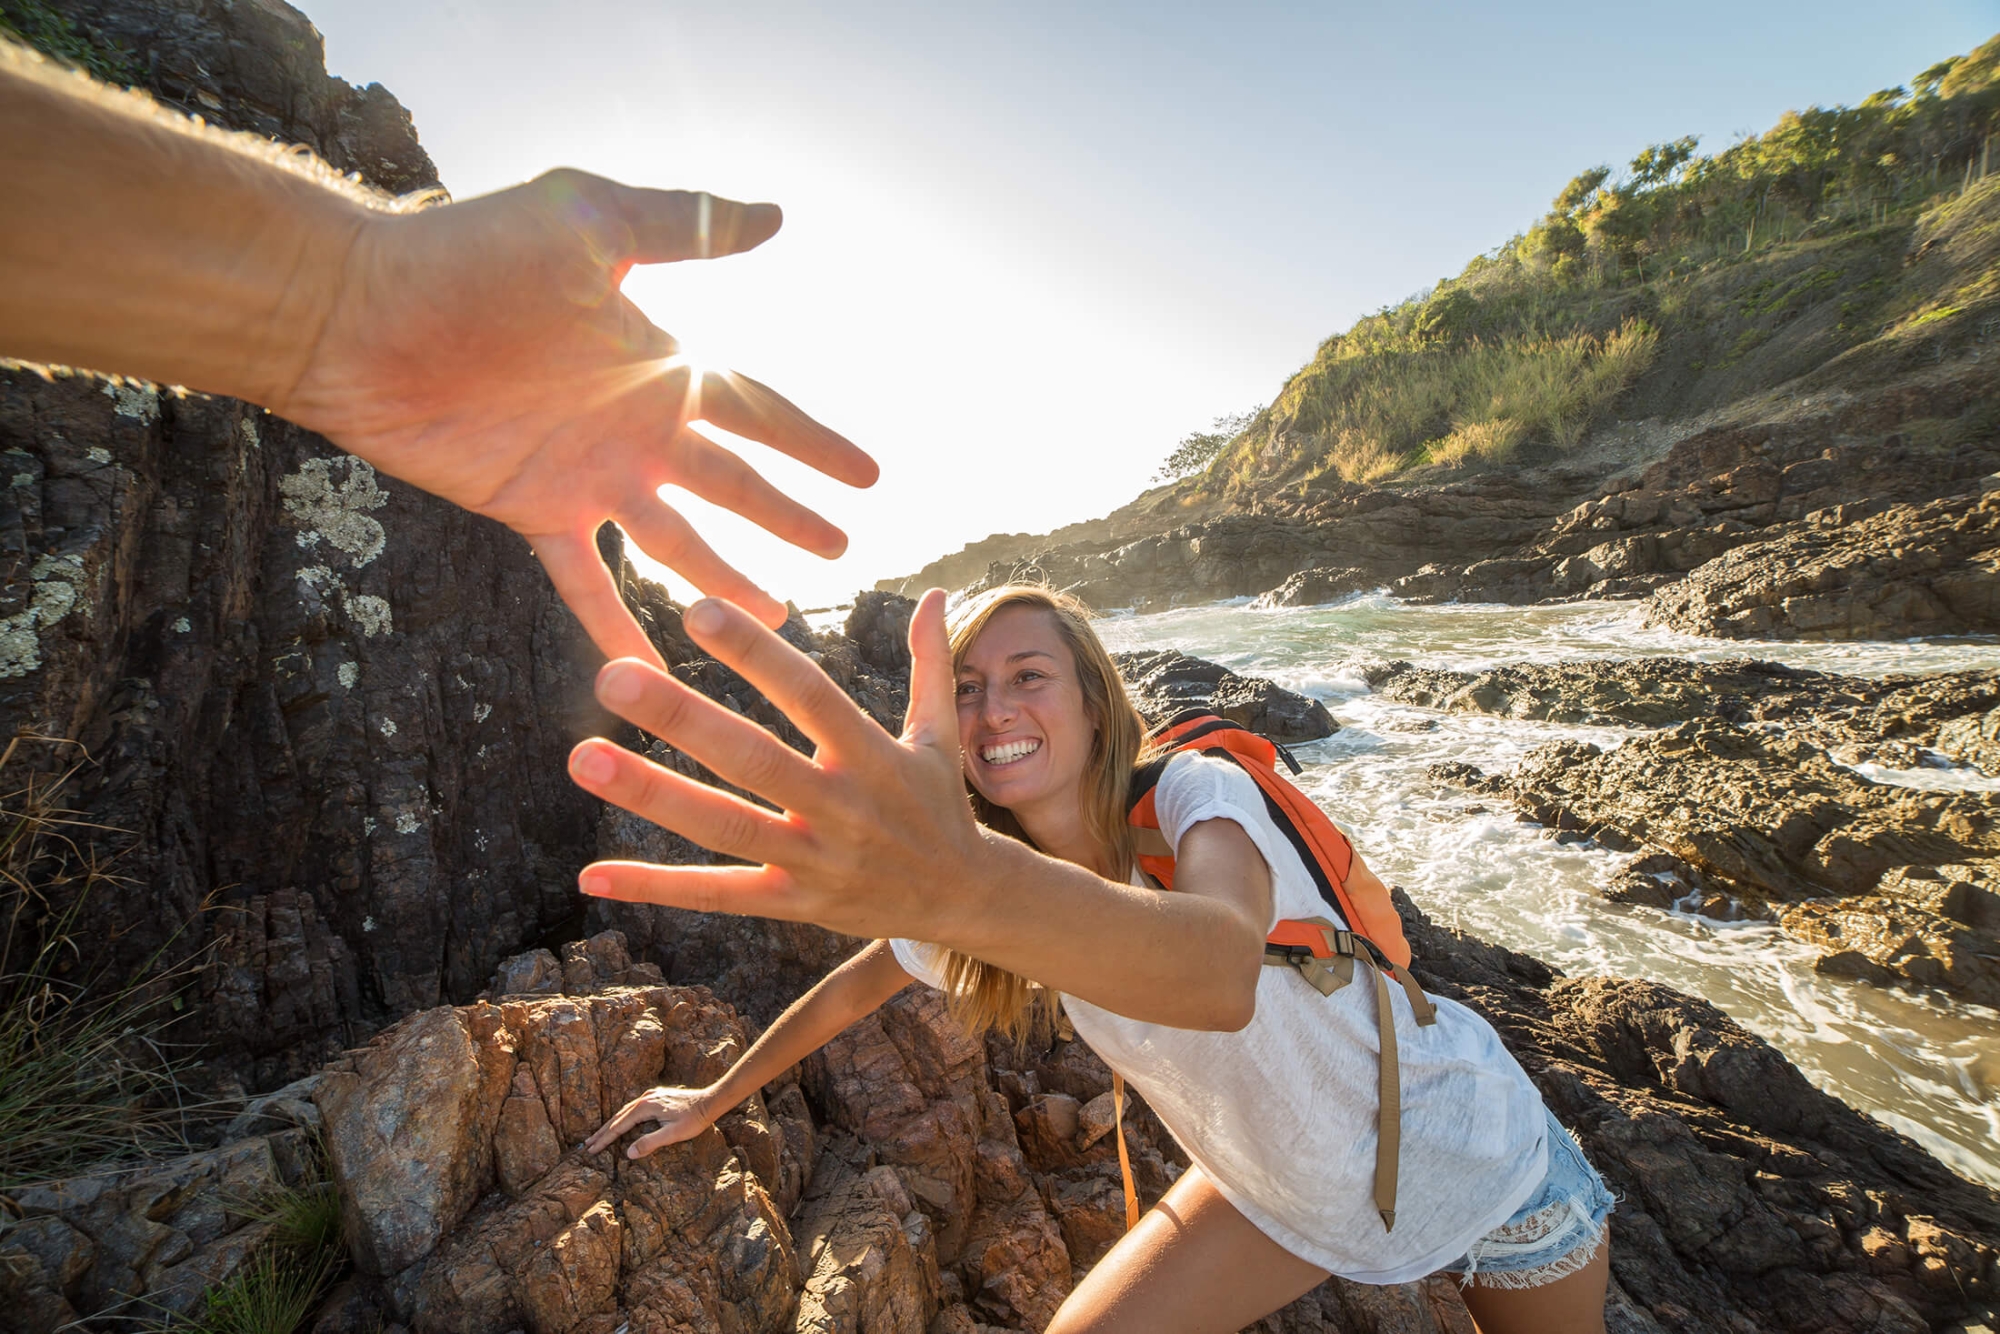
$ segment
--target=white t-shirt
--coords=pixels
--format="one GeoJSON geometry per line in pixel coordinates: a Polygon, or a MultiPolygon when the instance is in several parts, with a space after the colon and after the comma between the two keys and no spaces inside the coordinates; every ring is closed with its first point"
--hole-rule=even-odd
{"type": "MultiPolygon", "coordinates": [[[[1376,1285],[1414,1281],[1454,1261],[1524,1204],[1546,1174],[1545,1118],[1539,1094],[1486,1021],[1462,1005],[1437,997],[1437,1023],[1419,1027],[1399,986],[1390,985],[1400,1066],[1402,1114],[1395,1229],[1387,1232],[1372,1202],[1377,1136],[1378,1038],[1375,989],[1364,973],[1330,996],[1323,996],[1293,969],[1262,968],[1253,1020],[1239,1032],[1194,1031],[1134,1020],[1065,994],[1061,1001],[1079,1036],[1136,1089],[1225,1199],[1286,1250],[1340,1277],[1376,1285]]],[[[1211,818],[1231,819],[1246,831],[1273,872],[1275,921],[1332,915],[1297,854],[1271,820],[1254,780],[1232,761],[1189,753],[1170,760],[1157,787],[1156,808],[1162,833],[1177,846],[1186,829],[1211,818]]],[[[891,942],[900,965],[914,977],[939,987],[943,952],[936,946],[899,939],[891,942]]]]}

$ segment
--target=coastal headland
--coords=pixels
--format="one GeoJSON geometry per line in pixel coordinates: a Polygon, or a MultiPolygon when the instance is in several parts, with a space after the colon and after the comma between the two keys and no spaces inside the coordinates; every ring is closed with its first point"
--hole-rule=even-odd
{"type": "MultiPolygon", "coordinates": [[[[1061,1023],[1023,1048],[966,1038],[933,993],[913,987],[695,1139],[639,1162],[576,1147],[607,1113],[650,1084],[708,1080],[857,942],[809,926],[577,900],[574,869],[597,855],[704,862],[704,850],[585,798],[563,776],[568,746],[592,732],[643,745],[589,699],[593,652],[524,544],[250,405],[52,367],[0,366],[1,538],[0,714],[6,722],[6,1079],[0,1137],[0,1326],[34,1332],[206,1320],[275,1295],[312,1331],[953,1333],[1038,1328],[1123,1229],[1108,1069],[1061,1023]]],[[[838,630],[793,618],[783,632],[887,727],[907,703],[907,590],[1039,578],[1131,618],[1254,597],[1270,608],[1627,605],[1675,643],[1844,644],[2000,633],[2000,181],[1986,175],[2000,44],[1850,124],[1930,155],[1868,176],[1729,195],[1687,152],[1565,194],[1511,251],[1338,337],[1202,469],[1100,520],[1041,537],[997,536],[857,599],[838,630]]],[[[1561,848],[1622,859],[1598,888],[1620,921],[1769,921],[1837,980],[1966,1015],[2000,1003],[2000,795],[2000,673],[1843,673],[1733,655],[1355,661],[1352,694],[1410,711],[1404,722],[1626,729],[1624,744],[1555,737],[1508,765],[1445,762],[1429,778],[1462,822],[1497,804],[1561,848]],[[1950,791],[1876,780],[1927,769],[1958,775],[1950,791]]],[[[1562,968],[1455,927],[1457,912],[1401,897],[1422,984],[1485,1013],[1618,1193],[1610,1327],[1622,1331],[1920,1334],[1993,1328],[2000,1295],[2000,1195],[1886,1120],[1860,1112],[1713,1001],[1646,977],[1562,968]]],[[[211,122],[299,145],[394,195],[439,185],[408,115],[387,90],[329,79],[310,20],[276,0],[5,0],[6,27],[48,51],[211,122]]],[[[1150,716],[1198,702],[1308,750],[1318,771],[1367,764],[1368,729],[1315,690],[1152,642],[1120,660],[1150,716]]],[[[1467,1334],[1471,1323],[1448,1280],[1385,1289],[1331,1281],[1259,1326],[1289,1334],[1467,1334]]],[[[680,633],[680,609],[634,572],[606,533],[622,586],[677,678],[806,747],[770,703],[680,633]]],[[[1142,1102],[1125,1113],[1141,1197],[1156,1200],[1187,1160],[1142,1102]]],[[[1775,146],[1819,132],[1808,117],[1765,136],[1775,146]]]]}

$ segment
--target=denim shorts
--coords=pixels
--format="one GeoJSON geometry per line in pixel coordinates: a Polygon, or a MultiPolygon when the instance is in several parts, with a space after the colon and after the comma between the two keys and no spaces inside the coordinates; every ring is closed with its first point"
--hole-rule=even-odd
{"type": "Polygon", "coordinates": [[[1599,1174],[1587,1160],[1577,1139],[1545,1109],[1547,1124],[1547,1173],[1538,1188],[1511,1218],[1475,1242],[1465,1256],[1444,1268],[1468,1284],[1475,1279],[1484,1287],[1522,1289],[1542,1286],[1580,1271],[1590,1263],[1605,1236],[1607,1221],[1616,1201],[1599,1174]]]}

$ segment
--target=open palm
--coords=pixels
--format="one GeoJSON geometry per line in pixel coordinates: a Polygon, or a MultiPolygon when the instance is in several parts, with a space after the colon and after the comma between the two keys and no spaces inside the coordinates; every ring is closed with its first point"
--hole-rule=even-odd
{"type": "Polygon", "coordinates": [[[771,625],[783,618],[783,607],[720,557],[656,492],[669,482],[747,517],[788,542],[831,558],[845,549],[844,533],[770,484],[743,460],[688,427],[697,419],[769,445],[850,485],[869,486],[878,472],[868,455],[766,387],[739,375],[698,371],[678,356],[678,345],[622,295],[619,284],[632,265],[721,256],[754,248],[778,229],[779,210],[692,193],[635,189],[577,171],[557,171],[507,191],[443,208],[371,217],[355,240],[334,307],[302,377],[284,401],[270,406],[390,474],[506,524],[531,541],[557,589],[607,656],[658,657],[624,606],[594,544],[597,528],[613,519],[647,552],[707,593],[735,601],[771,625]]]}

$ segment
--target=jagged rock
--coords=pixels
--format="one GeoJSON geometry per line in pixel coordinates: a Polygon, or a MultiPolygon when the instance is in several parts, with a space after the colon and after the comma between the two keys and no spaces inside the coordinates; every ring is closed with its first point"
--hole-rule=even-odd
{"type": "Polygon", "coordinates": [[[655,1083],[702,1084],[718,1076],[749,1044],[739,1020],[702,990],[650,987],[430,1010],[396,1026],[325,1073],[319,1094],[331,1162],[361,1269],[382,1278],[396,1313],[416,1330],[609,1330],[624,1320],[669,1327],[676,1321],[765,1330],[788,1318],[798,1291],[790,1234],[770,1192],[779,1175],[776,1128],[757,1097],[693,1140],[636,1161],[613,1149],[591,1156],[574,1147],[613,1110],[655,1083]]]}
{"type": "Polygon", "coordinates": [[[1826,639],[1886,639],[1930,635],[1988,633],[2000,627],[2000,495],[1972,495],[1897,507],[1848,523],[1836,512],[1772,539],[1740,546],[1694,571],[1685,579],[1652,595],[1646,623],[1693,633],[1733,638],[1826,639]]]}
{"type": "Polygon", "coordinates": [[[804,1277],[795,1328],[804,1334],[924,1334],[939,1309],[940,1277],[934,1235],[929,1219],[917,1206],[894,1168],[868,1165],[871,1154],[858,1142],[844,1136],[824,1149],[794,1225],[804,1277]]]}
{"type": "Polygon", "coordinates": [[[1829,952],[1822,965],[1835,971],[1938,987],[1983,1004],[2000,1000],[2000,938],[1989,923],[1990,880],[2000,856],[2000,803],[1988,794],[1923,792],[1869,782],[1802,739],[1749,730],[1714,719],[1696,719],[1605,752],[1582,742],[1560,741],[1532,750],[1509,778],[1499,780],[1433,767],[1433,777],[1484,792],[1505,791],[1529,817],[1557,830],[1580,832],[1612,847],[1656,849],[1681,860],[1718,885],[1758,902],[1788,905],[1779,917],[1787,930],[1829,952]],[[1961,867],[1956,882],[1979,882],[1953,890],[1943,867],[1961,867]]]}
{"type": "Polygon", "coordinates": [[[196,4],[181,0],[66,0],[62,14],[97,46],[118,49],[134,83],[167,104],[213,123],[282,142],[308,144],[340,172],[354,172],[387,193],[402,194],[438,187],[436,170],[419,143],[408,112],[379,83],[357,89],[325,72],[324,40],[305,14],[278,0],[245,6],[196,4]]]}
{"type": "Polygon", "coordinates": [[[1317,740],[1340,730],[1323,703],[1285,689],[1264,678],[1243,678],[1223,667],[1172,649],[1118,653],[1112,656],[1137,708],[1150,724],[1157,724],[1190,707],[1207,709],[1250,730],[1283,743],[1317,740]]]}
{"type": "Polygon", "coordinates": [[[1436,927],[1404,904],[1405,921],[1426,987],[1469,1002],[1489,1016],[1622,1200],[1613,1220],[1614,1307],[1623,1301],[1673,1331],[1909,1329],[1939,1328],[1986,1306],[1996,1295],[2000,1196],[1953,1176],[1911,1143],[1815,1089],[1769,1045],[1750,1035],[1708,1003],[1641,980],[1556,978],[1532,960],[1436,927]],[[1893,1256],[1868,1240],[1876,1228],[1906,1248],[1893,1256]],[[1917,1236],[1936,1262],[1928,1269],[1908,1247],[1917,1236]]]}
{"type": "Polygon", "coordinates": [[[986,1319],[1042,1327],[1069,1289],[1069,1257],[1021,1156],[1007,1102],[990,1087],[985,1046],[967,1037],[947,1013],[941,994],[928,988],[912,987],[835,1039],[806,1063],[805,1086],[832,1124],[867,1141],[902,1180],[915,1203],[931,1220],[939,1265],[956,1271],[973,1305],[986,1319]]]}
{"type": "Polygon", "coordinates": [[[1255,608],[1268,609],[1329,603],[1379,586],[1379,581],[1372,579],[1362,570],[1350,567],[1332,568],[1316,567],[1293,574],[1277,587],[1259,595],[1251,604],[1255,608]]]}
{"type": "Polygon", "coordinates": [[[7,1295],[9,1328],[43,1334],[76,1319],[141,1304],[157,1313],[184,1315],[198,1308],[204,1291],[234,1274],[269,1234],[272,1225],[245,1216],[260,1201],[305,1179],[311,1154],[307,1130],[294,1129],[235,1141],[214,1149],[19,1189],[10,1196],[10,1216],[0,1228],[0,1293],[7,1295]]]}

